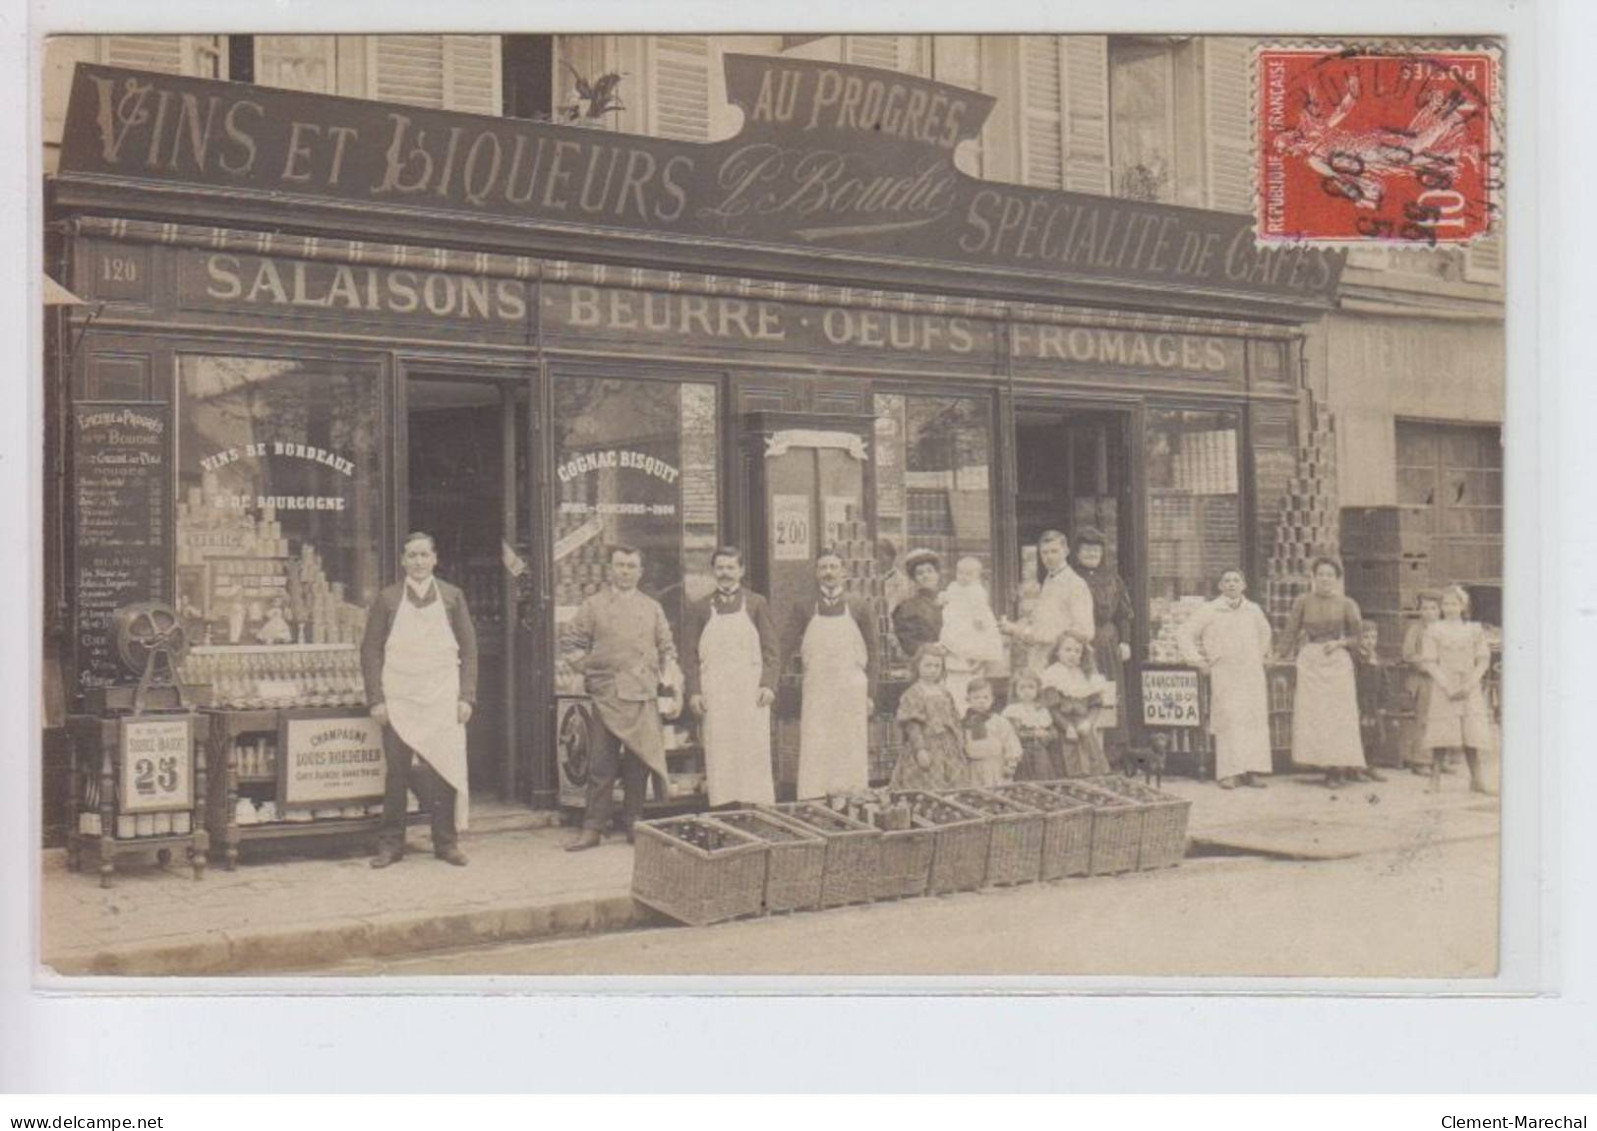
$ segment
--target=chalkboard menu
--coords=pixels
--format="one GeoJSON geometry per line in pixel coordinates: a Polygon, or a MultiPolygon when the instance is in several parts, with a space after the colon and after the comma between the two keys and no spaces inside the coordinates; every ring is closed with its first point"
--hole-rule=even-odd
{"type": "Polygon", "coordinates": [[[120,682],[129,678],[116,653],[113,613],[118,607],[135,601],[168,599],[168,501],[170,497],[169,405],[140,402],[80,402],[74,406],[72,427],[73,537],[72,593],[76,687],[79,692],[120,682]]]}

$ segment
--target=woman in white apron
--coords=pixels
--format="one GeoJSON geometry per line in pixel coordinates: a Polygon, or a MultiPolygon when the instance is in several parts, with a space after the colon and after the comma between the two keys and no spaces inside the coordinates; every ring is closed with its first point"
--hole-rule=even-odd
{"type": "Polygon", "coordinates": [[[1245,579],[1240,570],[1227,570],[1220,579],[1221,596],[1203,606],[1181,626],[1178,634],[1183,658],[1206,669],[1210,679],[1209,729],[1216,744],[1216,777],[1221,788],[1232,789],[1239,784],[1261,788],[1268,784],[1260,777],[1272,771],[1265,662],[1270,653],[1271,627],[1260,606],[1244,598],[1245,579]]]}
{"type": "Polygon", "coordinates": [[[804,631],[800,648],[803,671],[798,797],[803,798],[864,791],[868,785],[867,737],[870,708],[870,650],[851,603],[840,593],[830,600],[825,595],[815,604],[804,631]]]}
{"type": "Polygon", "coordinates": [[[1296,687],[1294,701],[1292,759],[1297,764],[1325,769],[1327,786],[1334,787],[1362,776],[1379,782],[1385,778],[1367,766],[1362,746],[1351,649],[1360,646],[1361,614],[1356,603],[1339,592],[1343,570],[1333,559],[1320,557],[1312,564],[1313,590],[1295,601],[1281,642],[1284,653],[1296,648],[1296,687]]]}

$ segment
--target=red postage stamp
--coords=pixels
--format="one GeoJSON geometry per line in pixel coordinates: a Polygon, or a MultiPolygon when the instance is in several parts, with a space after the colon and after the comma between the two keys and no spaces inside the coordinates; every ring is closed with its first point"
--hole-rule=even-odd
{"type": "Polygon", "coordinates": [[[1499,96],[1500,53],[1494,48],[1415,50],[1329,46],[1263,46],[1255,52],[1256,233],[1261,243],[1436,245],[1465,243],[1487,232],[1497,222],[1502,181],[1499,96]]]}

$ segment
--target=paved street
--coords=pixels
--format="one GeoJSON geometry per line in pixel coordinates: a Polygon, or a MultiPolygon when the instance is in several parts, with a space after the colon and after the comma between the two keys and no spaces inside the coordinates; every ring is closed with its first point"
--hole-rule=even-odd
{"type": "Polygon", "coordinates": [[[998,973],[1228,975],[1490,976],[1496,965],[1498,839],[1494,835],[1343,859],[1305,862],[1229,856],[1190,859],[1177,869],[727,924],[706,928],[662,928],[383,961],[356,961],[324,971],[336,975],[679,974],[994,974],[998,973]]]}

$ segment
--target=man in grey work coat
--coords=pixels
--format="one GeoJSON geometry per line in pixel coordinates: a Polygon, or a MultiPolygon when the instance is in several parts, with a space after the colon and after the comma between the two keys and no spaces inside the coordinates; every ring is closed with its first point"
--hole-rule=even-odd
{"type": "Polygon", "coordinates": [[[582,676],[601,723],[590,762],[583,830],[567,847],[568,852],[597,848],[612,816],[614,788],[618,775],[624,788],[623,819],[629,843],[641,812],[647,775],[655,774],[663,797],[667,776],[663,730],[658,708],[659,685],[676,682],[676,652],[669,623],[660,604],[637,588],[642,574],[642,555],[635,547],[617,546],[610,551],[610,585],[585,600],[561,637],[561,658],[582,676]]]}

